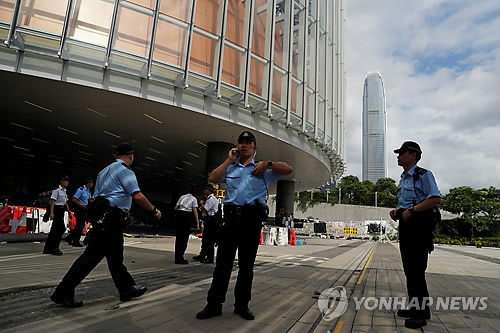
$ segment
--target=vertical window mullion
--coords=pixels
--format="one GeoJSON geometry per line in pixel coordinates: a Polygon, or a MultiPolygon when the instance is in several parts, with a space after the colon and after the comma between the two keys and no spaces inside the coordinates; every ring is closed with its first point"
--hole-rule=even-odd
{"type": "Polygon", "coordinates": [[[112,44],[115,30],[116,26],[117,15],[120,3],[121,0],[116,0],[114,4],[113,12],[111,22],[110,32],[108,37],[108,41],[106,51],[105,61],[104,64],[104,68],[107,68],[109,64],[109,60],[111,52],[112,44]]]}
{"type": "Polygon", "coordinates": [[[270,37],[269,48],[269,53],[267,77],[267,99],[266,97],[267,103],[267,115],[270,117],[272,113],[272,92],[273,88],[272,87],[273,83],[274,57],[275,40],[274,36],[275,34],[276,16],[276,0],[272,0],[270,3],[272,7],[268,9],[271,14],[270,17],[270,28],[268,31],[270,37]]]}
{"type": "Polygon", "coordinates": [[[221,97],[221,91],[220,93],[222,76],[223,64],[224,55],[225,33],[227,21],[227,14],[228,0],[223,0],[222,16],[222,20],[220,28],[219,46],[218,55],[217,73],[216,78],[216,97],[219,98],[221,97]]]}
{"type": "Polygon", "coordinates": [[[17,0],[14,8],[13,13],[11,25],[9,29],[7,37],[4,43],[6,47],[10,47],[11,41],[14,35],[16,29],[19,12],[21,5],[22,0],[17,0]]]}
{"type": "Polygon", "coordinates": [[[60,46],[58,52],[58,56],[61,57],[62,53],[65,43],[69,24],[71,9],[72,11],[73,0],[68,0],[66,12],[61,36],[60,46]]]}
{"type": "Polygon", "coordinates": [[[157,29],[159,17],[160,0],[156,0],[154,13],[153,14],[153,22],[151,34],[150,46],[148,56],[148,61],[146,71],[143,76],[148,79],[151,77],[151,70],[152,66],[154,49],[157,29]]]}

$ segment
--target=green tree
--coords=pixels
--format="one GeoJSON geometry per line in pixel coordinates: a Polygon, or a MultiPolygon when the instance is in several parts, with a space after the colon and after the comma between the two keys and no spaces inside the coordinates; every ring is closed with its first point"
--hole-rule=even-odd
{"type": "Polygon", "coordinates": [[[468,186],[457,187],[449,190],[451,191],[443,198],[441,205],[442,208],[454,214],[460,214],[460,219],[469,226],[469,235],[471,239],[474,237],[475,232],[488,231],[498,225],[498,220],[500,216],[500,191],[493,187],[486,189],[476,190],[468,186]]]}
{"type": "Polygon", "coordinates": [[[377,192],[377,206],[384,207],[393,208],[397,206],[398,199],[397,198],[397,186],[395,180],[388,178],[381,178],[377,180],[374,190],[377,192]]]}

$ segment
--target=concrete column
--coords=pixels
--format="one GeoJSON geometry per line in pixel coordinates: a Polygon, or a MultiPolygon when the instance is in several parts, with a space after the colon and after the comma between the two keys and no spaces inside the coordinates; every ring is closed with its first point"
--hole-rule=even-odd
{"type": "Polygon", "coordinates": [[[276,225],[284,225],[283,219],[286,217],[293,217],[295,193],[294,192],[295,181],[287,180],[280,180],[277,182],[276,201],[276,208],[275,213],[276,221],[276,225]]]}

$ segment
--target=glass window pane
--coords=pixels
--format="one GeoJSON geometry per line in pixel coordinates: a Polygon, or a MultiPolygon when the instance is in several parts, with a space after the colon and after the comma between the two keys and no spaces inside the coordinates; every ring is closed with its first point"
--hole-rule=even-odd
{"type": "Polygon", "coordinates": [[[62,34],[62,29],[66,12],[67,4],[67,0],[24,0],[24,6],[20,8],[18,26],[27,27],[60,35],[62,34]]]}
{"type": "Polygon", "coordinates": [[[265,64],[259,61],[252,57],[250,66],[251,70],[250,69],[249,88],[249,92],[263,97],[266,92],[264,88],[266,86],[264,82],[267,78],[265,71],[265,64]]]}
{"type": "Polygon", "coordinates": [[[273,80],[272,84],[273,88],[272,95],[272,102],[280,105],[286,108],[287,88],[287,75],[276,69],[273,69],[273,80]]]}
{"type": "Polygon", "coordinates": [[[161,0],[160,5],[160,13],[173,17],[185,22],[189,22],[191,14],[191,5],[193,0],[161,0]]]}
{"type": "Polygon", "coordinates": [[[245,24],[245,7],[250,2],[244,2],[240,0],[229,0],[228,3],[227,14],[227,18],[225,38],[230,41],[243,47],[244,38],[245,24]]]}
{"type": "Polygon", "coordinates": [[[288,8],[284,0],[276,4],[276,18],[274,36],[274,64],[280,67],[280,68],[287,69],[288,63],[288,52],[289,43],[288,39],[289,33],[289,22],[287,10],[288,8]]]}
{"type": "Polygon", "coordinates": [[[304,24],[305,20],[305,9],[301,9],[296,6],[295,7],[294,23],[293,38],[293,43],[292,66],[292,75],[297,78],[303,81],[303,76],[304,56],[303,58],[304,50],[304,40],[305,28],[304,24]]]}
{"type": "Polygon", "coordinates": [[[242,71],[243,53],[237,50],[227,46],[224,46],[223,62],[222,75],[222,81],[233,85],[237,87],[243,87],[243,81],[244,71],[242,71]]]}
{"type": "Polygon", "coordinates": [[[299,83],[294,80],[292,80],[291,93],[291,111],[295,114],[301,117],[302,117],[302,112],[303,104],[302,106],[303,88],[303,84],[299,83]]]}
{"type": "Polygon", "coordinates": [[[306,108],[306,121],[309,123],[314,124],[315,112],[315,102],[314,93],[308,89],[307,93],[306,94],[307,99],[306,108]]]}
{"type": "Polygon", "coordinates": [[[2,0],[4,1],[0,1],[0,21],[9,23],[10,24],[12,20],[13,13],[15,2],[15,0],[2,0]]]}
{"type": "Polygon", "coordinates": [[[268,52],[266,52],[266,28],[268,25],[268,15],[267,15],[271,2],[266,0],[257,0],[255,2],[254,17],[252,35],[252,52],[261,57],[269,60],[268,52]]]}
{"type": "Polygon", "coordinates": [[[118,12],[115,31],[113,39],[113,48],[146,57],[149,49],[153,17],[125,7],[120,6],[118,12]]]}
{"type": "Polygon", "coordinates": [[[325,117],[325,104],[323,100],[320,100],[318,104],[319,104],[318,113],[318,130],[324,133],[325,117]]]}
{"type": "Polygon", "coordinates": [[[318,75],[319,77],[318,88],[320,97],[324,98],[326,97],[325,84],[326,69],[325,64],[325,59],[326,43],[327,37],[326,39],[326,34],[320,34],[319,48],[318,53],[319,51],[319,71],[318,75]]]}
{"type": "Polygon", "coordinates": [[[307,58],[308,56],[307,63],[307,78],[309,87],[315,88],[316,80],[315,74],[316,58],[316,24],[309,19],[308,32],[308,53],[307,58]]]}
{"type": "Polygon", "coordinates": [[[106,0],[82,0],[76,2],[73,9],[72,18],[69,29],[69,37],[96,45],[107,46],[109,31],[111,23],[113,8],[113,3],[106,0]],[[97,16],[96,13],[100,13],[97,16]]]}
{"type": "Polygon", "coordinates": [[[155,6],[156,0],[127,0],[127,2],[133,3],[140,6],[150,9],[155,9],[155,6]]]}
{"type": "Polygon", "coordinates": [[[187,29],[167,22],[160,19],[157,26],[156,37],[153,54],[153,59],[174,65],[180,67],[185,67],[186,50],[188,31],[187,29]]]}
{"type": "Polygon", "coordinates": [[[219,14],[220,0],[197,0],[196,5],[195,22],[195,26],[198,27],[215,35],[219,34],[218,30],[219,24],[219,14]]]}
{"type": "Polygon", "coordinates": [[[190,70],[207,75],[207,76],[214,77],[215,72],[214,68],[215,62],[215,56],[217,41],[201,35],[193,31],[192,44],[191,54],[190,61],[190,70]]]}

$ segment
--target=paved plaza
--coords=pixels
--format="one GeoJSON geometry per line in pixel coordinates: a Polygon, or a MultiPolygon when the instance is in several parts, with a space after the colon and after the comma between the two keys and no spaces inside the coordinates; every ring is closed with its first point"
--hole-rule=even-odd
{"type": "MultiPolygon", "coordinates": [[[[76,298],[84,301],[84,308],[64,309],[50,302],[49,296],[71,264],[83,250],[61,243],[62,257],[42,255],[43,242],[9,243],[0,245],[0,330],[6,332],[281,332],[500,332],[500,249],[444,246],[437,246],[430,257],[427,279],[431,295],[434,299],[441,297],[450,307],[432,305],[432,317],[423,329],[413,330],[404,327],[404,318],[399,318],[391,308],[374,306],[382,298],[392,300],[405,297],[405,281],[397,244],[354,240],[307,239],[306,246],[260,246],[255,268],[253,295],[250,308],[257,318],[253,321],[247,321],[233,313],[235,273],[232,278],[222,316],[198,321],[194,315],[204,307],[214,265],[190,261],[189,265],[175,265],[173,253],[175,237],[126,238],[125,263],[138,283],[147,285],[149,290],[143,297],[127,302],[119,302],[117,292],[110,277],[104,260],[77,289],[76,298]],[[336,298],[327,303],[333,311],[335,306],[346,305],[345,312],[337,317],[326,311],[323,316],[318,303],[328,288],[345,289],[346,298],[336,298]],[[486,307],[464,308],[462,298],[479,299],[483,296],[486,307]],[[452,308],[453,296],[458,309],[452,308]],[[356,306],[363,299],[368,302],[356,306]]],[[[199,252],[200,240],[194,239],[189,242],[187,259],[199,252]]]]}

